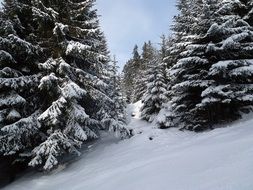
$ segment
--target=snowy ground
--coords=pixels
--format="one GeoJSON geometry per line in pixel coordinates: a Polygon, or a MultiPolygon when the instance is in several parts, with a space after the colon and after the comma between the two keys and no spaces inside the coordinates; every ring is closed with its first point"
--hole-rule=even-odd
{"type": "Polygon", "coordinates": [[[189,132],[180,132],[175,129],[167,130],[160,130],[145,122],[139,120],[138,104],[129,106],[129,112],[135,112],[135,118],[131,119],[129,126],[135,129],[136,134],[133,138],[123,141],[119,141],[109,136],[105,136],[99,141],[86,153],[77,161],[70,165],[62,171],[45,176],[28,174],[11,185],[5,188],[11,190],[59,190],[147,190],[253,190],[253,119],[249,118],[236,123],[228,128],[221,128],[210,132],[198,134],[189,132]]]}

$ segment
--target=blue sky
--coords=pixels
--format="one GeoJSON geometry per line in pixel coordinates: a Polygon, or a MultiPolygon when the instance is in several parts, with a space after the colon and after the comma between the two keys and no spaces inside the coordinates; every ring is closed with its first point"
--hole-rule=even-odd
{"type": "Polygon", "coordinates": [[[97,0],[96,6],[98,10],[98,14],[101,15],[100,22],[101,20],[101,26],[106,35],[111,53],[116,55],[118,61],[121,69],[125,63],[131,56],[132,50],[136,43],[140,49],[145,40],[146,41],[150,40],[154,43],[160,43],[160,36],[164,34],[168,35],[170,26],[172,24],[173,16],[177,14],[175,5],[177,0],[97,0]]]}
{"type": "Polygon", "coordinates": [[[120,67],[122,68],[125,63],[131,56],[132,50],[136,43],[141,49],[142,44],[146,41],[150,40],[156,44],[160,42],[160,36],[164,34],[168,35],[170,26],[172,24],[173,16],[176,15],[176,8],[175,6],[176,0],[97,0],[96,7],[98,10],[98,14],[101,15],[100,20],[102,29],[105,33],[111,53],[116,55],[120,67]]]}

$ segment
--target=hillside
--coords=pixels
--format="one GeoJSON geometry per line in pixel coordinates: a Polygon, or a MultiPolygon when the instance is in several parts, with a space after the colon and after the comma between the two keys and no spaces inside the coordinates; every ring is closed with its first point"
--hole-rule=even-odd
{"type": "Polygon", "coordinates": [[[253,190],[253,118],[246,118],[236,123],[229,127],[216,129],[210,132],[203,133],[199,134],[191,132],[181,132],[175,129],[165,130],[156,129],[153,125],[140,121],[138,111],[140,103],[129,106],[129,113],[135,112],[135,116],[130,120],[129,127],[134,128],[136,135],[128,140],[120,141],[108,135],[103,135],[101,140],[90,146],[88,151],[84,153],[76,162],[67,166],[64,170],[60,170],[49,175],[45,175],[30,173],[4,189],[9,190],[17,189],[22,190],[32,189],[30,190],[55,190],[59,189],[70,190],[130,190],[211,190],[253,190]]]}

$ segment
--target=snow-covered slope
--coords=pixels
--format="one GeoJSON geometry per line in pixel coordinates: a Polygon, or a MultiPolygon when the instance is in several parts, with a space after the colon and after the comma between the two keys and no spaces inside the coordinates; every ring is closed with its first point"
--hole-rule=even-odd
{"type": "Polygon", "coordinates": [[[129,113],[135,112],[135,116],[128,125],[136,130],[136,135],[130,139],[122,141],[116,139],[109,136],[105,136],[99,141],[86,153],[77,161],[70,165],[62,171],[46,176],[41,176],[41,174],[28,174],[14,183],[5,188],[12,190],[18,189],[21,190],[55,190],[59,189],[64,190],[168,190],[253,190],[253,119],[249,119],[243,120],[234,124],[230,127],[217,129],[209,132],[199,134],[188,132],[181,132],[175,129],[165,130],[160,130],[145,122],[139,120],[138,108],[140,103],[129,106],[129,113]]]}

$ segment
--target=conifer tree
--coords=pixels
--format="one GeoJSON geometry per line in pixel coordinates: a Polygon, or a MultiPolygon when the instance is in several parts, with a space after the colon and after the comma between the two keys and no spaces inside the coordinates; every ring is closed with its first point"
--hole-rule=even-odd
{"type": "MultiPolygon", "coordinates": [[[[1,20],[0,38],[1,48],[1,68],[0,87],[4,93],[0,96],[5,100],[1,106],[1,121],[2,133],[0,133],[1,154],[8,155],[8,154],[25,155],[31,159],[29,166],[42,166],[44,170],[50,170],[59,163],[59,158],[66,153],[79,153],[77,149],[87,140],[98,138],[102,123],[99,119],[99,110],[106,109],[106,105],[114,103],[110,96],[111,92],[107,91],[109,73],[108,68],[109,58],[104,35],[100,30],[96,12],[93,8],[94,1],[71,1],[67,0],[59,1],[51,1],[45,0],[37,1],[5,0],[4,16],[1,20]]],[[[115,125],[114,131],[127,136],[129,131],[124,127],[115,125]]]]}
{"type": "MultiPolygon", "coordinates": [[[[114,110],[115,114],[114,119],[115,117],[116,124],[122,126],[126,125],[126,104],[122,91],[122,82],[120,77],[117,73],[117,71],[118,71],[116,58],[114,56],[113,67],[113,75],[111,80],[113,81],[113,86],[115,90],[114,90],[112,95],[112,99],[114,102],[114,108],[111,110],[114,110]]],[[[127,135],[129,135],[128,133],[127,135]]]]}
{"type": "Polygon", "coordinates": [[[177,8],[179,12],[179,14],[178,15],[174,17],[174,23],[171,28],[173,32],[170,40],[172,41],[171,46],[165,51],[169,52],[165,58],[164,59],[164,60],[167,64],[169,68],[174,65],[175,65],[179,58],[182,57],[181,54],[185,49],[188,44],[191,43],[192,31],[196,26],[195,21],[196,20],[192,14],[193,14],[194,10],[193,10],[195,6],[199,6],[198,5],[195,0],[179,0],[177,3],[177,8]]]}
{"type": "Polygon", "coordinates": [[[152,61],[153,60],[154,60],[157,55],[157,51],[155,47],[154,48],[150,40],[149,42],[145,42],[142,49],[141,64],[139,68],[139,70],[135,71],[136,73],[136,75],[134,87],[134,102],[140,101],[143,97],[144,95],[147,90],[148,76],[148,69],[152,61]]]}
{"type": "Polygon", "coordinates": [[[205,52],[201,52],[204,50],[194,49],[200,56],[200,52],[204,55],[206,61],[209,66],[208,71],[207,78],[210,82],[209,86],[205,87],[201,94],[201,102],[196,106],[198,111],[199,111],[197,119],[198,125],[201,129],[205,129],[218,123],[226,122],[235,120],[241,117],[242,111],[247,113],[252,110],[251,106],[253,105],[253,90],[252,86],[253,82],[253,72],[252,68],[253,62],[253,52],[250,47],[253,43],[253,30],[249,23],[244,19],[245,15],[248,15],[247,8],[248,4],[244,4],[244,1],[222,1],[220,10],[216,13],[220,15],[220,23],[218,22],[213,23],[205,36],[201,41],[208,42],[208,44],[205,48],[205,52]]]}
{"type": "Polygon", "coordinates": [[[133,57],[128,61],[124,67],[123,71],[124,75],[124,81],[125,95],[126,93],[128,103],[132,103],[136,100],[134,98],[134,94],[135,94],[133,90],[135,86],[136,82],[136,77],[137,79],[141,66],[141,57],[138,50],[138,46],[136,44],[135,46],[132,53],[133,57]]]}
{"type": "MultiPolygon", "coordinates": [[[[180,124],[183,124],[185,128],[192,130],[198,130],[190,123],[193,121],[193,117],[198,116],[193,111],[195,103],[200,100],[200,93],[204,86],[208,86],[210,84],[203,78],[207,75],[205,71],[207,65],[205,63],[201,64],[202,60],[203,60],[201,56],[198,60],[195,56],[190,57],[190,54],[195,51],[189,49],[189,47],[196,47],[195,44],[197,40],[204,36],[211,25],[211,22],[214,22],[212,17],[216,17],[215,13],[217,10],[218,2],[210,1],[196,1],[196,4],[192,5],[189,5],[193,13],[189,12],[188,23],[184,23],[188,26],[192,26],[187,32],[183,39],[191,40],[184,45],[186,45],[177,60],[176,64],[172,67],[171,71],[172,85],[170,94],[172,94],[172,98],[173,114],[180,118],[180,124]],[[191,22],[195,15],[199,19],[195,20],[197,21],[191,22]],[[213,16],[208,18],[211,14],[213,16]]],[[[175,126],[179,126],[177,123],[175,126]]]]}
{"type": "Polygon", "coordinates": [[[245,1],[246,11],[246,15],[244,17],[245,21],[249,24],[251,25],[249,26],[253,26],[253,2],[251,1],[245,1]]]}
{"type": "Polygon", "coordinates": [[[252,39],[251,32],[251,28],[247,22],[243,19],[247,13],[245,10],[245,4],[241,1],[219,1],[212,0],[204,1],[200,6],[204,9],[197,9],[198,17],[197,27],[191,32],[195,36],[191,43],[187,45],[185,51],[181,53],[181,57],[173,67],[171,73],[174,78],[172,90],[173,97],[172,102],[172,115],[178,117],[181,125],[185,129],[200,131],[210,129],[216,124],[233,120],[240,117],[240,111],[247,110],[247,106],[252,106],[251,96],[252,90],[250,87],[252,83],[251,79],[250,60],[252,54],[248,47],[252,39]],[[245,72],[248,75],[245,77],[245,72]]]}
{"type": "Polygon", "coordinates": [[[117,63],[115,56],[111,63],[109,71],[110,71],[110,81],[108,85],[108,88],[110,92],[109,95],[110,99],[111,97],[112,102],[108,102],[107,106],[107,110],[103,110],[104,112],[102,121],[104,128],[109,130],[117,133],[115,134],[122,138],[127,137],[125,136],[130,136],[130,132],[125,128],[126,122],[126,103],[124,99],[121,87],[121,80],[117,73],[118,70],[117,63]]]}
{"type": "MultiPolygon", "coordinates": [[[[167,72],[168,84],[167,88],[168,92],[168,97],[171,102],[173,93],[172,87],[179,82],[173,73],[174,72],[170,72],[171,68],[178,62],[178,60],[187,56],[184,52],[189,44],[191,44],[196,37],[197,36],[196,31],[198,27],[198,20],[199,12],[202,8],[202,1],[196,0],[180,0],[177,2],[177,6],[179,13],[178,15],[174,17],[174,23],[171,28],[173,32],[167,40],[166,51],[165,56],[163,59],[164,64],[166,64],[167,72]]],[[[175,114],[172,114],[174,119],[175,114]]],[[[171,122],[170,125],[171,128],[171,122]]],[[[173,105],[175,104],[170,104],[173,105]]]]}
{"type": "MultiPolygon", "coordinates": [[[[54,28],[50,29],[53,31],[52,41],[56,41],[55,46],[59,46],[57,50],[52,52],[52,58],[45,63],[41,64],[41,68],[47,71],[48,75],[43,78],[39,87],[42,90],[47,91],[52,88],[56,90],[54,94],[53,93],[46,99],[51,99],[44,113],[37,119],[47,128],[51,128],[48,139],[42,144],[34,149],[35,158],[29,164],[33,166],[41,163],[43,156],[47,158],[44,169],[49,169],[57,163],[57,156],[65,152],[77,152],[76,147],[78,147],[85,141],[89,139],[98,138],[98,131],[101,124],[97,114],[103,106],[113,102],[106,90],[108,84],[103,80],[106,73],[107,66],[109,59],[106,49],[103,35],[100,31],[96,11],[92,9],[94,1],[82,1],[78,3],[72,1],[52,2],[48,6],[52,7],[61,15],[55,21],[54,28]],[[46,149],[51,147],[53,143],[57,151],[51,152],[46,149]],[[55,54],[58,57],[54,58],[55,54]],[[104,101],[104,104],[99,103],[104,101]]],[[[115,123],[112,129],[116,132],[124,133],[125,137],[128,131],[122,126],[117,127],[115,123]]],[[[108,110],[109,113],[114,110],[108,110]]]]}
{"type": "Polygon", "coordinates": [[[33,6],[25,4],[21,1],[5,0],[3,5],[4,5],[0,20],[0,130],[0,155],[4,155],[7,156],[27,152],[37,143],[36,140],[42,136],[39,132],[40,125],[36,119],[41,112],[40,108],[42,103],[39,99],[38,85],[43,75],[39,68],[39,62],[46,60],[45,54],[44,50],[40,47],[35,35],[36,28],[33,19],[33,6]]]}
{"type": "Polygon", "coordinates": [[[166,80],[166,76],[165,72],[166,72],[164,65],[158,58],[153,60],[152,65],[151,64],[147,73],[148,78],[147,89],[142,100],[143,104],[142,108],[141,109],[141,118],[149,122],[152,122],[158,114],[161,109],[163,104],[167,102],[167,97],[166,95],[167,91],[166,86],[167,88],[166,80]]]}
{"type": "Polygon", "coordinates": [[[168,47],[172,44],[169,44],[169,41],[164,34],[161,36],[161,38],[160,49],[159,54],[162,60],[164,60],[164,59],[167,55],[167,51],[168,47]]]}

